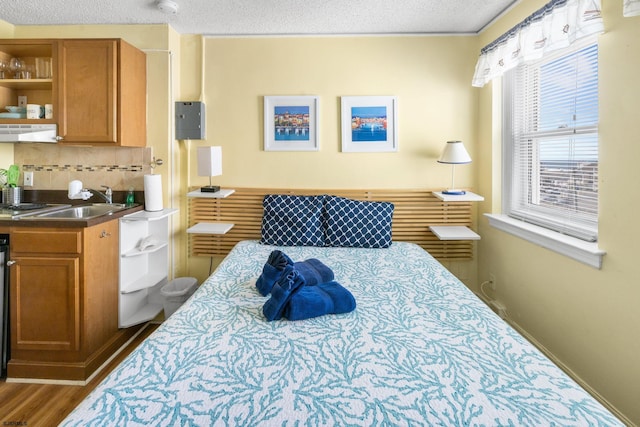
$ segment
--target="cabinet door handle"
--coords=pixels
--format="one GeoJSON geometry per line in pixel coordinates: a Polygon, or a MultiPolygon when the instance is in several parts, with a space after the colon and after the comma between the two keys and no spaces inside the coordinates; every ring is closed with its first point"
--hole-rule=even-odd
{"type": "Polygon", "coordinates": [[[105,238],[106,237],[111,236],[111,233],[104,230],[103,230],[100,235],[99,237],[101,238],[105,238]]]}
{"type": "Polygon", "coordinates": [[[9,260],[6,262],[6,266],[11,266],[15,264],[17,262],[13,260],[9,260]]]}

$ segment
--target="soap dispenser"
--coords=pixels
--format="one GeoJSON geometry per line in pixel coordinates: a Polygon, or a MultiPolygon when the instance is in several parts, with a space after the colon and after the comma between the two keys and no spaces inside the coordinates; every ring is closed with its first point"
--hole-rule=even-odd
{"type": "Polygon", "coordinates": [[[133,206],[135,203],[135,199],[134,190],[131,186],[127,192],[125,204],[127,206],[133,206]]]}

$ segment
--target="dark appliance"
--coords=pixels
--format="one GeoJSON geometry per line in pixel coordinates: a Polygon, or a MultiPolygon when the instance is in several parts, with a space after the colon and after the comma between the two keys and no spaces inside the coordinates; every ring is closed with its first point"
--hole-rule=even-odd
{"type": "Polygon", "coordinates": [[[7,374],[7,365],[9,358],[9,269],[8,263],[9,251],[9,235],[5,234],[0,234],[0,378],[5,378],[7,374]]]}

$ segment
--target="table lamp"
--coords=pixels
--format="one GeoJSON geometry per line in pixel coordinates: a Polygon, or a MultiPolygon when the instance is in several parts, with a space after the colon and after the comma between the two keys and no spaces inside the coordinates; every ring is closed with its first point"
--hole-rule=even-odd
{"type": "Polygon", "coordinates": [[[211,185],[211,176],[218,176],[222,174],[222,154],[220,146],[207,146],[203,147],[198,147],[197,155],[198,161],[198,176],[209,176],[209,185],[207,186],[201,187],[200,192],[218,192],[221,187],[211,185]]]}
{"type": "Polygon", "coordinates": [[[466,191],[455,188],[454,184],[455,164],[466,164],[471,163],[471,159],[462,142],[463,141],[447,141],[445,148],[438,162],[452,165],[451,187],[441,192],[444,194],[453,195],[462,195],[466,194],[466,191]]]}

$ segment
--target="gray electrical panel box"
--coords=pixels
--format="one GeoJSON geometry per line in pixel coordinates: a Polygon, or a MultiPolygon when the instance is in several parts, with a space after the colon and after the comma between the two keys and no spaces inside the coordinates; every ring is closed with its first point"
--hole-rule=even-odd
{"type": "Polygon", "coordinates": [[[175,102],[175,139],[181,140],[188,139],[205,139],[205,104],[201,102],[175,102]]]}

